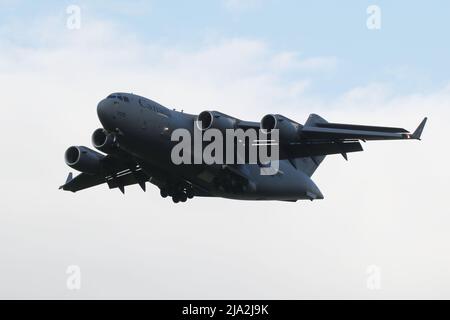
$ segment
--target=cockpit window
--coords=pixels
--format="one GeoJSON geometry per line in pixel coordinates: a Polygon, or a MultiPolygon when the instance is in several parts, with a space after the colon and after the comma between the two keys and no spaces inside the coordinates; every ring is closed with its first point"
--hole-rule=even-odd
{"type": "Polygon", "coordinates": [[[130,102],[130,98],[126,96],[123,96],[119,94],[112,94],[108,96],[107,95],[107,99],[118,99],[122,101],[129,102],[130,102]]]}

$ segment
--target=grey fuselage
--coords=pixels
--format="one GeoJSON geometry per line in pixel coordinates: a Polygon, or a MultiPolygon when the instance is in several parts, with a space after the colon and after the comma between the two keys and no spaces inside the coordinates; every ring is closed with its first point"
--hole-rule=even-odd
{"type": "Polygon", "coordinates": [[[184,128],[192,133],[197,116],[169,109],[151,100],[134,94],[119,93],[113,94],[98,103],[97,110],[99,120],[106,131],[116,133],[120,149],[142,162],[145,163],[161,176],[165,176],[169,180],[182,180],[187,181],[207,191],[210,196],[247,200],[280,200],[293,201],[301,199],[323,199],[321,192],[310,178],[310,173],[304,171],[301,167],[295,166],[288,160],[280,160],[278,173],[274,175],[261,175],[259,164],[247,164],[239,165],[239,173],[248,178],[248,186],[245,190],[229,192],[218,186],[211,180],[224,170],[224,165],[188,164],[175,165],[171,159],[171,150],[178,143],[171,140],[171,134],[175,129],[184,128]]]}

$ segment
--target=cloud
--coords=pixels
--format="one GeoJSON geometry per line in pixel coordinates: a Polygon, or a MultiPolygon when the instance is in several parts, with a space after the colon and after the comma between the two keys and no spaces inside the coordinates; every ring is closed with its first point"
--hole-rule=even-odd
{"type": "Polygon", "coordinates": [[[294,58],[294,53],[274,52],[264,41],[241,38],[215,39],[189,49],[152,43],[143,43],[132,34],[120,31],[116,26],[104,21],[84,22],[81,30],[71,31],[64,28],[61,20],[49,18],[46,23],[42,23],[41,29],[36,29],[28,36],[34,40],[33,46],[22,45],[13,38],[9,44],[2,47],[2,61],[0,65],[3,71],[14,71],[15,74],[22,73],[24,77],[52,78],[63,91],[69,84],[85,91],[86,82],[93,82],[90,86],[103,94],[116,90],[132,91],[153,97],[164,103],[198,113],[204,108],[213,108],[232,105],[240,112],[237,116],[244,117],[251,115],[256,111],[260,117],[275,105],[293,105],[312,84],[310,76],[303,72],[326,71],[330,59],[318,57],[294,58]],[[39,30],[52,30],[43,35],[39,30]],[[289,73],[290,79],[285,79],[285,73],[289,73]],[[282,58],[293,55],[290,59],[282,58]],[[116,40],[120,38],[120,46],[116,40]]]}
{"type": "Polygon", "coordinates": [[[135,0],[126,2],[114,0],[115,1],[107,0],[109,1],[101,0],[94,3],[88,5],[96,9],[116,14],[128,16],[132,17],[136,17],[145,16],[151,14],[153,7],[153,2],[146,0],[135,0]]]}
{"type": "Polygon", "coordinates": [[[298,53],[294,52],[283,52],[273,56],[272,63],[275,68],[283,70],[304,70],[317,71],[334,69],[336,67],[337,61],[336,57],[318,57],[308,58],[301,60],[298,57],[298,53]]]}
{"type": "Polygon", "coordinates": [[[3,195],[0,225],[2,263],[0,267],[1,297],[115,298],[337,298],[385,298],[450,297],[448,226],[450,222],[446,207],[449,173],[446,168],[449,156],[445,140],[450,101],[450,87],[446,86],[425,94],[413,93],[400,95],[389,84],[371,83],[348,89],[331,100],[310,95],[308,88],[317,84],[304,71],[334,72],[336,58],[304,57],[292,52],[276,52],[264,41],[243,38],[221,39],[188,48],[147,43],[105,21],[83,24],[82,30],[71,32],[64,28],[64,21],[54,18],[19,41],[13,33],[0,49],[0,83],[2,94],[0,134],[3,138],[3,171],[0,191],[3,195]],[[63,151],[71,144],[89,144],[91,134],[99,125],[95,109],[97,102],[113,91],[131,91],[155,99],[164,105],[195,113],[208,109],[217,109],[244,119],[257,120],[267,113],[277,112],[302,122],[314,111],[331,121],[415,127],[424,115],[431,117],[421,142],[389,142],[364,144],[365,152],[351,155],[349,163],[337,156],[327,158],[314,177],[326,200],[311,203],[245,202],[220,199],[196,199],[178,207],[161,198],[152,186],[144,195],[137,186],[128,188],[126,196],[103,187],[75,194],[57,191],[68,170],[63,161],[63,151]],[[77,293],[67,291],[65,286],[66,266],[79,264],[83,275],[82,290],[77,293]],[[366,290],[365,269],[372,264],[380,265],[383,273],[381,292],[366,290]]]}
{"type": "Polygon", "coordinates": [[[233,12],[242,12],[259,6],[265,1],[261,0],[223,0],[224,7],[233,12]]]}

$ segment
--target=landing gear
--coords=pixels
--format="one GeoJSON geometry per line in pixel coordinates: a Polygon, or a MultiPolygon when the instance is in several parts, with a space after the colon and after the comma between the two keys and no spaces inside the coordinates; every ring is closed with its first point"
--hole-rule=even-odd
{"type": "Polygon", "coordinates": [[[182,202],[186,202],[188,198],[186,192],[184,191],[180,191],[178,192],[172,196],[172,199],[174,203],[182,202]]]}
{"type": "Polygon", "coordinates": [[[161,188],[160,193],[161,197],[165,198],[169,196],[172,197],[172,200],[174,203],[185,202],[188,200],[186,199],[191,199],[194,197],[194,193],[193,189],[191,185],[179,185],[175,187],[173,187],[161,188]]]}
{"type": "Polygon", "coordinates": [[[244,192],[248,187],[248,181],[242,177],[229,174],[224,174],[222,175],[216,176],[213,181],[214,184],[216,188],[227,193],[236,194],[238,194],[244,192]]]}

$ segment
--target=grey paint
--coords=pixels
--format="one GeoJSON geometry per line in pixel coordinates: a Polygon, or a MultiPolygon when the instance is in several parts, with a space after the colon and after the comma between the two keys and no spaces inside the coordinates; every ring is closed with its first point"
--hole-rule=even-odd
{"type": "MultiPolygon", "coordinates": [[[[290,201],[323,199],[323,195],[311,177],[326,155],[340,153],[347,159],[347,152],[363,151],[359,141],[374,140],[419,139],[426,122],[426,117],[414,133],[410,134],[407,129],[330,123],[313,113],[303,125],[280,115],[266,115],[269,125],[280,129],[280,159],[278,174],[265,176],[260,174],[260,166],[256,164],[232,165],[174,165],[170,158],[171,151],[176,142],[170,141],[171,133],[178,128],[185,128],[192,133],[198,116],[169,109],[149,99],[132,94],[114,93],[98,103],[97,112],[104,129],[93,134],[93,144],[101,151],[106,152],[106,156],[85,147],[70,147],[66,153],[66,163],[83,172],[75,178],[70,175],[62,189],[75,192],[106,182],[110,188],[119,188],[123,193],[127,184],[139,184],[145,190],[147,180],[160,188],[162,197],[171,196],[174,202],[184,201],[195,196],[204,196],[246,200],[275,200],[290,201]]],[[[227,126],[232,123],[233,128],[260,129],[260,122],[246,122],[215,111],[203,113],[205,117],[227,126]]]]}

